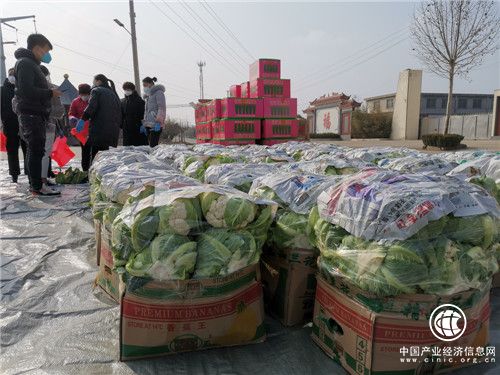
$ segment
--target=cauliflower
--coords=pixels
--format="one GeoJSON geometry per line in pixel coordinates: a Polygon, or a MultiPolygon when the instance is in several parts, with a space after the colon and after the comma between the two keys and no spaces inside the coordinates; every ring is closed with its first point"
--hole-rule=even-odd
{"type": "Polygon", "coordinates": [[[244,228],[252,222],[254,221],[257,211],[257,206],[252,202],[243,198],[227,196],[212,192],[208,193],[203,193],[201,199],[202,210],[206,220],[212,226],[218,228],[226,228],[239,229],[244,228]]]}
{"type": "Polygon", "coordinates": [[[186,198],[181,198],[176,200],[169,205],[161,207],[159,211],[160,222],[158,232],[162,234],[169,233],[173,233],[183,235],[188,235],[191,230],[199,227],[201,216],[201,211],[198,198],[194,198],[190,199],[186,198]]]}

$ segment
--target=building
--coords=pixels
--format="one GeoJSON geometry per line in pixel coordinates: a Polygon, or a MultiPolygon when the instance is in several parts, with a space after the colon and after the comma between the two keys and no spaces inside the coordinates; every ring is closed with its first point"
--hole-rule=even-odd
{"type": "MultiPolygon", "coordinates": [[[[460,115],[484,113],[491,113],[493,109],[493,99],[494,95],[490,94],[453,94],[452,106],[454,115],[460,115]]],[[[420,117],[431,116],[441,116],[446,114],[447,97],[447,93],[421,93],[420,108],[420,117]]],[[[365,100],[368,113],[381,112],[393,112],[396,97],[396,93],[389,94],[366,98],[365,100]]]]}
{"type": "Polygon", "coordinates": [[[338,134],[343,139],[350,139],[351,129],[351,120],[352,110],[362,105],[343,93],[332,93],[317,98],[311,102],[308,108],[303,111],[307,117],[310,134],[320,134],[329,133],[338,134]]]}

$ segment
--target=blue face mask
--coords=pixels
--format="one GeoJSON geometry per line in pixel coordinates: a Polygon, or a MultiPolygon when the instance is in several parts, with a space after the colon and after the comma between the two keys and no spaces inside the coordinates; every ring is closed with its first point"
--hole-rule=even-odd
{"type": "Polygon", "coordinates": [[[42,56],[41,61],[42,62],[47,64],[51,62],[52,58],[49,52],[47,52],[42,56]]]}

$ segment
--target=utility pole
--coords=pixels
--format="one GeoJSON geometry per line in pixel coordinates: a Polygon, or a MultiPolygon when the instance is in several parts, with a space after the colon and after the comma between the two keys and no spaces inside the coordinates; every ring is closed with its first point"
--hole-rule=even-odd
{"type": "Polygon", "coordinates": [[[205,65],[207,64],[203,61],[199,61],[197,64],[200,70],[199,82],[200,86],[200,99],[204,99],[204,91],[203,74],[203,67],[207,66],[205,65]]]}
{"type": "Polygon", "coordinates": [[[137,45],[136,30],[135,17],[134,4],[133,0],[129,0],[130,19],[131,27],[132,49],[133,54],[134,76],[136,89],[140,96],[141,93],[140,87],[139,67],[138,58],[137,45]]]}
{"type": "Polygon", "coordinates": [[[5,63],[6,59],[4,52],[4,44],[12,44],[12,42],[3,42],[2,28],[2,24],[6,24],[7,26],[11,26],[6,23],[6,22],[15,21],[24,19],[33,18],[34,20],[35,16],[34,15],[30,15],[28,16],[8,17],[4,18],[0,18],[0,61],[1,59],[0,66],[0,81],[2,85],[6,77],[6,67],[5,63]]]}

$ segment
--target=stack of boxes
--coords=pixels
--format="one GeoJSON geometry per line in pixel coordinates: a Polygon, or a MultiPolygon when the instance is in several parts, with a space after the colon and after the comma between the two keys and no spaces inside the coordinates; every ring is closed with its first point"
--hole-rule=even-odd
{"type": "Polygon", "coordinates": [[[224,99],[215,99],[207,103],[199,103],[195,113],[197,143],[204,143],[208,142],[225,145],[259,144],[271,145],[297,139],[299,135],[299,128],[297,118],[297,99],[291,98],[290,79],[281,79],[281,67],[280,60],[270,59],[260,59],[250,66],[250,80],[239,85],[232,85],[229,90],[229,97],[224,99]]]}

